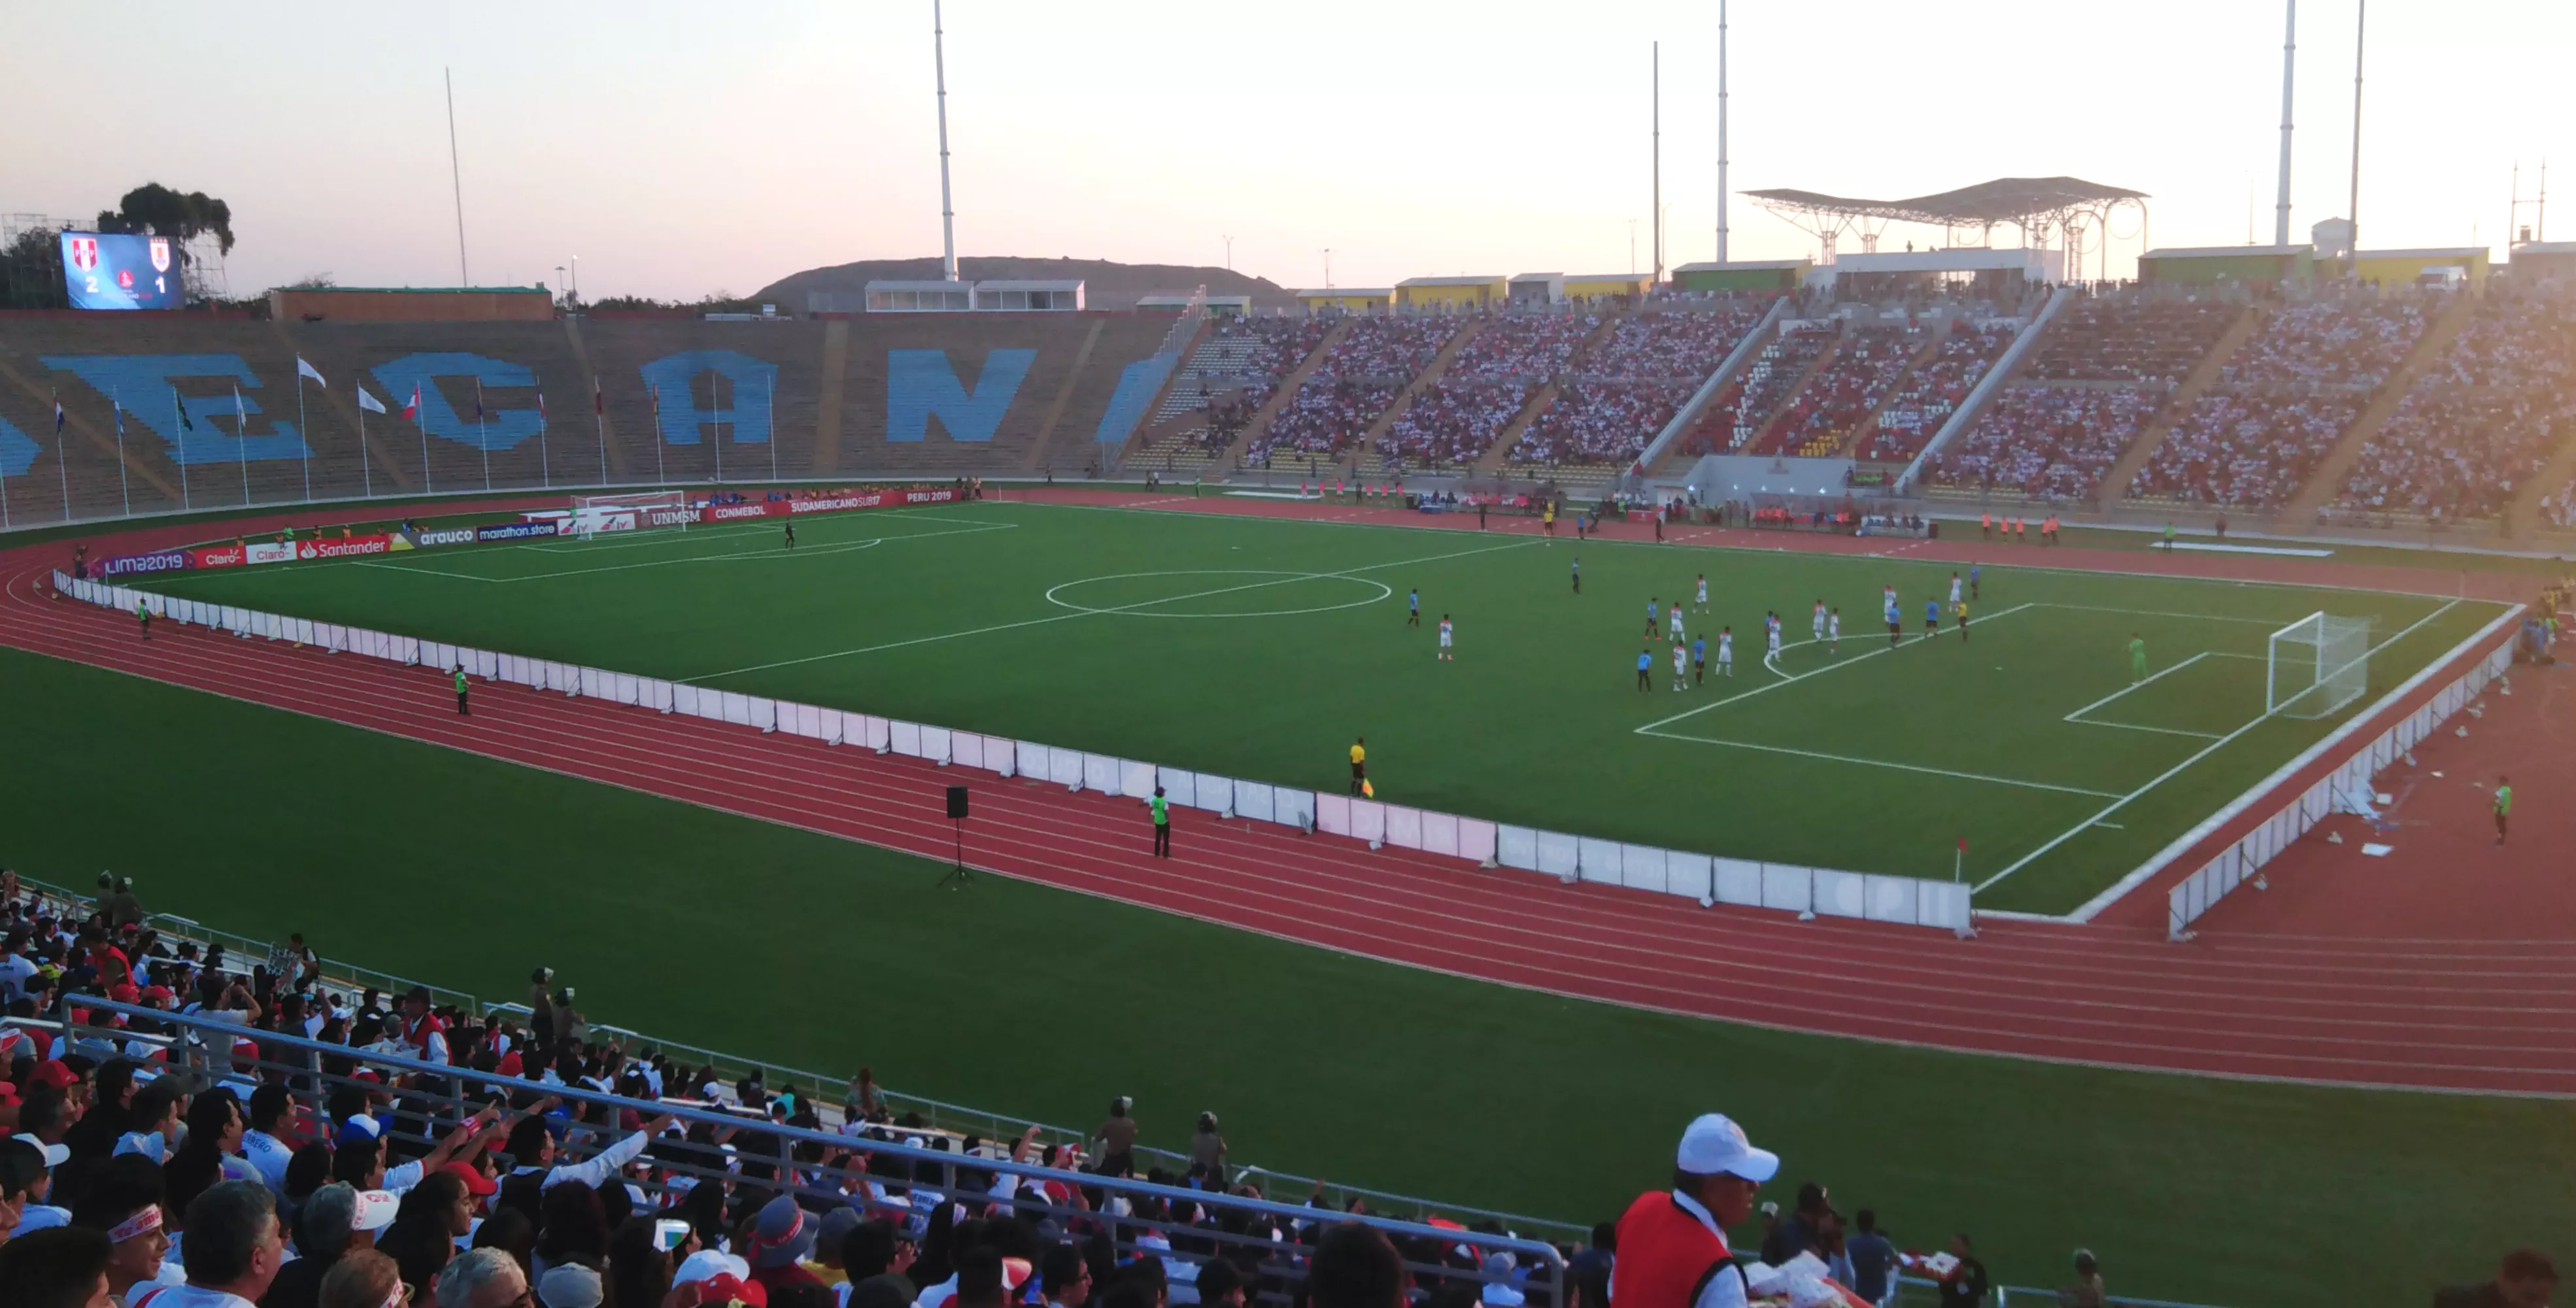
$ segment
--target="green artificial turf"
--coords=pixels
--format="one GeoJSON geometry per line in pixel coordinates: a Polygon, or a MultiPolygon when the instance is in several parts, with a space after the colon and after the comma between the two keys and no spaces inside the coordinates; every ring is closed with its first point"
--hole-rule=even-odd
{"type": "Polygon", "coordinates": [[[1981,908],[2071,911],[2329,730],[2336,720],[2263,719],[2266,633],[2318,609],[2374,620],[2373,697],[2491,619],[2497,606],[2420,597],[1997,566],[1987,571],[1968,638],[1921,639],[1925,600],[1946,595],[1950,565],[1764,550],[1720,550],[1237,517],[989,503],[806,518],[791,552],[774,522],[505,546],[463,546],[334,563],[163,575],[148,585],[183,596],[1302,787],[1343,789],[1350,743],[1364,734],[1380,799],[1522,825],[1722,856],[1979,882],[1981,908]],[[1704,570],[1713,610],[1688,622],[1714,649],[1720,625],[1734,629],[1736,677],[1673,692],[1665,623],[1646,636],[1647,599],[1689,598],[1704,570]],[[1806,644],[1817,599],[1843,610],[1840,649],[1806,644]],[[2135,632],[2166,676],[2132,694],[2127,642],[2135,632]],[[1879,613],[1881,584],[1898,587],[1905,642],[1891,649],[1879,613]],[[1761,620],[1779,611],[1787,644],[1776,672],[1762,667],[1761,620]],[[1444,614],[1456,619],[1456,661],[1436,661],[1434,629],[1444,614]],[[1419,588],[1423,625],[1406,626],[1406,595],[1419,588]],[[1655,662],[1644,691],[1634,673],[1641,648],[1655,662]]]}
{"type": "Polygon", "coordinates": [[[2576,1112],[2560,1102],[2330,1089],[2118,1072],[1791,1035],[1557,998],[1370,962],[996,877],[942,891],[935,863],[41,657],[0,649],[12,748],[0,756],[0,820],[11,866],[58,883],[83,884],[101,867],[131,875],[148,906],[261,938],[299,930],[327,955],[503,999],[540,963],[578,987],[591,1019],[794,1065],[848,1071],[869,1063],[891,1089],[1087,1127],[1115,1093],[1135,1095],[1148,1144],[1181,1146],[1199,1110],[1220,1113],[1238,1162],[1575,1222],[1600,1219],[1666,1175],[1672,1138],[1693,1113],[1727,1110],[1788,1159],[1772,1198],[1817,1178],[1846,1210],[1873,1206],[1905,1245],[1929,1247],[1964,1229],[2007,1283],[2055,1285],[2074,1246],[2096,1249],[2120,1292],[2238,1306],[2419,1300],[2431,1285],[2481,1276],[2503,1248],[2563,1240],[2576,1210],[2562,1179],[2576,1160],[2576,1112]]]}

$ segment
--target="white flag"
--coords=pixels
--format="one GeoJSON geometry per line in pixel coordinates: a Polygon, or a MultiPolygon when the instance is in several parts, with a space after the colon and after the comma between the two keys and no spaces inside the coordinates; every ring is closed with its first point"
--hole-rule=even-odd
{"type": "Polygon", "coordinates": [[[357,388],[358,404],[361,410],[384,414],[388,412],[384,405],[361,386],[357,388]]]}
{"type": "Polygon", "coordinates": [[[318,385],[328,385],[325,380],[315,367],[298,355],[296,359],[297,366],[300,377],[308,377],[318,385]]]}

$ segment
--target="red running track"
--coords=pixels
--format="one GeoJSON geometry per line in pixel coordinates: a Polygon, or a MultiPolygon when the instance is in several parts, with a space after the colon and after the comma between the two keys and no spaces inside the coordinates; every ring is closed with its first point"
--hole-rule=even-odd
{"type": "MultiPolygon", "coordinates": [[[[2500,1093],[2576,1095],[2576,965],[2557,942],[2229,936],[2177,947],[2148,928],[1993,922],[1972,942],[1909,928],[1693,905],[1670,897],[1543,877],[1180,812],[1174,859],[1147,858],[1147,828],[1136,804],[1025,781],[985,783],[974,863],[983,870],[1381,960],[1565,995],[1755,1025],[1967,1051],[2189,1073],[2500,1093]]],[[[0,644],[926,857],[946,858],[951,837],[941,792],[956,774],[916,761],[511,686],[482,687],[471,719],[454,715],[445,674],[168,625],[146,645],[123,616],[43,594],[40,583],[64,545],[1,554],[0,644]]],[[[129,532],[115,544],[133,550],[205,534],[203,526],[129,532]]]]}
{"type": "MultiPolygon", "coordinates": [[[[2266,940],[2176,948],[2149,931],[2001,922],[1971,942],[1913,929],[1696,906],[1663,896],[1556,880],[1181,813],[1171,861],[1146,858],[1147,830],[1136,804],[1024,781],[987,785],[974,862],[985,870],[1377,959],[1579,997],[1759,1025],[1980,1052],[2199,1073],[2515,1093],[2576,1093],[2576,1052],[2564,1038],[2576,1009],[2576,969],[2555,946],[2266,940]]],[[[120,615],[41,594],[42,569],[20,559],[0,607],[0,642],[125,673],[933,858],[949,849],[942,790],[955,774],[915,761],[510,686],[483,687],[473,718],[455,716],[443,673],[166,625],[147,645],[120,615]]]]}

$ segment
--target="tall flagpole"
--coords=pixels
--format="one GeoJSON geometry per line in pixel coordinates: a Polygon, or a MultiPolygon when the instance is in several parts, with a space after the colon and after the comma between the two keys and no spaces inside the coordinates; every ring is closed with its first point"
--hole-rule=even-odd
{"type": "Polygon", "coordinates": [[[61,484],[61,495],[63,511],[63,521],[67,523],[71,520],[68,492],[67,463],[65,456],[68,442],[64,434],[64,426],[61,406],[57,395],[55,402],[58,472],[58,478],[61,484]]]}
{"type": "Polygon", "coordinates": [[[310,482],[310,453],[311,439],[307,423],[302,382],[304,375],[304,362],[298,354],[297,359],[298,368],[297,379],[299,423],[298,429],[303,445],[302,467],[304,487],[303,499],[308,504],[312,500],[310,482]]]}
{"type": "Polygon", "coordinates": [[[478,444],[481,448],[483,471],[487,492],[491,490],[491,477],[489,461],[488,429],[486,421],[484,401],[479,376],[476,380],[477,404],[478,444]]]}
{"type": "Polygon", "coordinates": [[[549,425],[541,390],[538,395],[540,415],[541,472],[543,484],[546,488],[551,488],[549,433],[549,425]]]}
{"type": "Polygon", "coordinates": [[[594,409],[595,437],[598,449],[599,467],[599,485],[604,488],[607,484],[607,473],[605,453],[604,418],[604,394],[594,376],[594,409]]]}
{"type": "Polygon", "coordinates": [[[131,516],[130,493],[125,458],[121,401],[116,391],[111,391],[111,402],[115,417],[121,503],[124,516],[131,516]]]}
{"type": "Polygon", "coordinates": [[[723,374],[719,372],[711,375],[711,403],[710,416],[714,430],[712,440],[714,451],[715,479],[720,484],[724,482],[721,458],[721,449],[723,437],[721,386],[723,374]]]}
{"type": "Polygon", "coordinates": [[[1660,44],[1657,40],[1650,46],[1650,91],[1651,101],[1652,169],[1653,175],[1651,201],[1653,205],[1652,243],[1653,282],[1658,285],[1662,282],[1663,262],[1663,214],[1660,195],[1660,44]]]}
{"type": "Polygon", "coordinates": [[[775,374],[774,369],[766,378],[767,404],[768,442],[771,448],[772,474],[773,483],[778,480],[778,455],[779,431],[774,407],[775,385],[775,374]]]}
{"type": "Polygon", "coordinates": [[[359,385],[361,400],[358,406],[358,419],[359,451],[366,498],[372,499],[372,485],[371,466],[364,428],[364,415],[365,411],[363,381],[359,385]]]}
{"type": "Polygon", "coordinates": [[[172,387],[174,417],[178,419],[178,440],[180,447],[180,469],[182,478],[183,512],[191,507],[187,473],[189,462],[186,450],[186,440],[189,424],[178,392],[172,387]]]}
{"type": "Polygon", "coordinates": [[[413,411],[413,419],[420,434],[424,476],[424,490],[428,493],[434,493],[434,476],[431,470],[429,449],[425,424],[425,412],[419,404],[419,387],[416,381],[413,411]]]}
{"type": "Polygon", "coordinates": [[[246,411],[235,384],[233,390],[236,406],[237,427],[236,434],[237,463],[240,469],[244,507],[251,503],[247,475],[247,424],[246,411]]]}

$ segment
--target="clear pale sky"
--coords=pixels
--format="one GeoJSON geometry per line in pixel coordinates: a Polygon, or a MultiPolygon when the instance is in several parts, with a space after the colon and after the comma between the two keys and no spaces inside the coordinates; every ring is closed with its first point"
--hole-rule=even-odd
{"type": "MultiPolygon", "coordinates": [[[[88,216],[145,179],[226,198],[240,239],[229,266],[236,295],[320,271],[347,285],[455,285],[459,275],[440,68],[454,67],[468,259],[476,284],[549,283],[578,254],[584,295],[742,293],[806,266],[939,252],[930,0],[841,3],[188,4],[154,0],[116,5],[0,5],[0,211],[88,216]]],[[[1650,255],[1648,42],[1662,40],[1667,264],[1710,258],[1715,201],[1715,0],[1534,4],[1497,0],[1305,0],[1295,5],[1222,5],[1199,0],[954,0],[945,8],[960,253],[1224,263],[1290,285],[1344,284],[1381,285],[1419,274],[1622,271],[1650,255]]],[[[2250,184],[2258,238],[2271,238],[2283,19],[2280,0],[1838,0],[1737,0],[1730,6],[1733,184],[1894,198],[2011,176],[2071,175],[2150,192],[2156,246],[2243,243],[2250,184]]],[[[2558,238],[2576,238],[2576,116],[2564,91],[2576,41],[2571,0],[2382,0],[2372,6],[2360,213],[2364,246],[2504,245],[2511,165],[2558,156],[2558,238]]],[[[2293,232],[2344,211],[2350,157],[2355,0],[2301,2],[2293,232]]],[[[1738,196],[1732,212],[1735,258],[1795,257],[1813,242],[1738,196]]],[[[2124,276],[2138,233],[2123,220],[2111,272],[2124,276]]],[[[1937,233],[1893,228],[1889,248],[1937,233]]]]}

